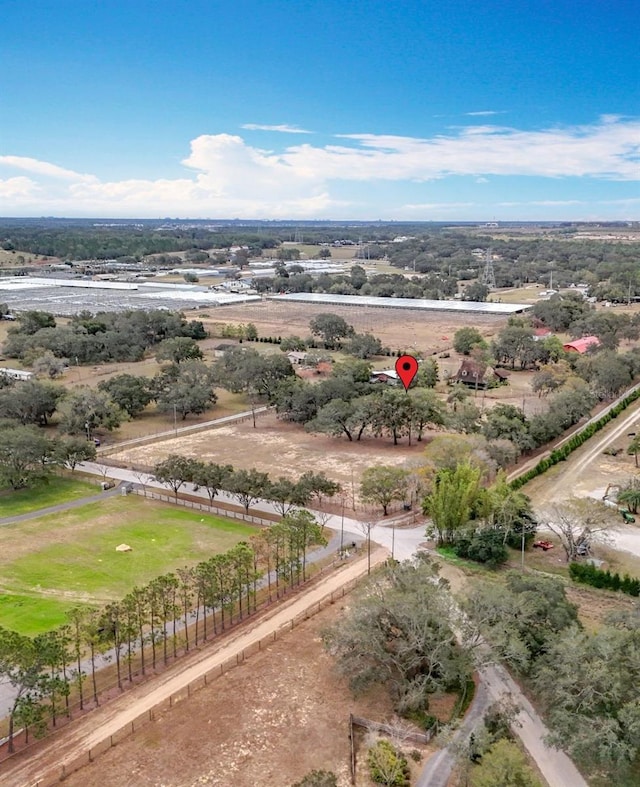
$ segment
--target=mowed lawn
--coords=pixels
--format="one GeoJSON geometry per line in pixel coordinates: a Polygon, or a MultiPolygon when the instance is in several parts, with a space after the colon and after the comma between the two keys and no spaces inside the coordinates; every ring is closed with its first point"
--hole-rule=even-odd
{"type": "Polygon", "coordinates": [[[121,598],[135,586],[144,584],[161,574],[186,565],[191,565],[227,550],[256,532],[256,527],[136,497],[113,497],[94,504],[0,528],[0,624],[30,635],[47,630],[61,623],[67,610],[78,604],[97,605],[121,598]],[[123,542],[132,547],[132,552],[116,552],[114,548],[123,542]]]}
{"type": "Polygon", "coordinates": [[[3,490],[0,494],[0,518],[15,516],[60,504],[71,502],[81,498],[100,494],[100,485],[65,477],[55,475],[50,477],[46,483],[42,483],[32,488],[15,491],[3,490]]]}

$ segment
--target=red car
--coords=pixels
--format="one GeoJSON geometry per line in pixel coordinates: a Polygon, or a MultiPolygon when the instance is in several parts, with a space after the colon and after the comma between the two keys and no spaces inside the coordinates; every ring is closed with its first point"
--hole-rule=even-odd
{"type": "Polygon", "coordinates": [[[533,543],[534,548],[539,548],[545,551],[552,549],[554,545],[549,541],[544,540],[540,540],[533,543]]]}

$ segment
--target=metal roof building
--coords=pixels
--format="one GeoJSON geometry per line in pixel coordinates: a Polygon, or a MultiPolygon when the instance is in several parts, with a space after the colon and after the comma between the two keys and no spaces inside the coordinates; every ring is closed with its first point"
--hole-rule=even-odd
{"type": "Polygon", "coordinates": [[[321,305],[354,306],[406,309],[429,311],[441,311],[474,313],[492,315],[508,315],[528,310],[532,306],[525,304],[479,302],[455,300],[438,300],[342,295],[319,293],[293,293],[285,295],[270,296],[272,300],[277,300],[295,302],[304,302],[321,305]]]}

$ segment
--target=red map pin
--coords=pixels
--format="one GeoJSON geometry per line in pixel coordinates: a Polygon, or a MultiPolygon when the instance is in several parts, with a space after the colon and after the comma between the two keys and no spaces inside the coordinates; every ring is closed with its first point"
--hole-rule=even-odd
{"type": "Polygon", "coordinates": [[[413,356],[407,355],[403,355],[398,358],[395,364],[395,370],[407,392],[411,383],[415,377],[418,371],[418,362],[413,356]]]}

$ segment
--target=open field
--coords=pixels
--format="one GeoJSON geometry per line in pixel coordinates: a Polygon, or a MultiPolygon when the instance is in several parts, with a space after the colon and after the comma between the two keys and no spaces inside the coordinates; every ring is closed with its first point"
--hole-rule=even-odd
{"type": "Polygon", "coordinates": [[[340,315],[359,332],[372,332],[393,350],[415,348],[426,354],[451,348],[454,332],[465,325],[477,327],[486,337],[494,336],[506,322],[506,317],[499,315],[468,315],[463,313],[429,312],[417,314],[408,310],[367,307],[354,307],[264,300],[254,303],[224,306],[210,312],[211,316],[205,319],[197,309],[186,313],[187,319],[202,319],[208,331],[223,323],[255,323],[260,336],[285,336],[298,335],[305,337],[309,335],[309,322],[319,314],[329,312],[340,315]]]}
{"type": "Polygon", "coordinates": [[[359,442],[317,434],[308,434],[300,426],[279,421],[273,413],[258,419],[256,429],[253,428],[251,419],[151,444],[132,447],[111,455],[112,459],[127,464],[150,466],[172,454],[197,457],[203,460],[231,464],[237,468],[256,468],[275,477],[281,475],[296,478],[306,471],[323,472],[330,478],[340,483],[348,494],[353,485],[358,485],[363,470],[375,463],[398,465],[410,458],[419,459],[426,443],[416,443],[410,447],[406,445],[393,446],[391,441],[366,438],[359,442]]]}
{"type": "Polygon", "coordinates": [[[72,501],[100,493],[100,489],[97,484],[59,476],[52,476],[47,482],[32,488],[15,491],[3,491],[0,495],[0,519],[23,514],[40,509],[72,501]]]}
{"type": "Polygon", "coordinates": [[[254,528],[237,522],[186,510],[136,497],[112,497],[101,503],[69,510],[54,516],[39,518],[4,527],[0,531],[0,586],[1,590],[0,623],[6,609],[8,622],[13,621],[21,633],[33,633],[51,628],[58,623],[62,611],[78,603],[102,603],[123,596],[137,584],[143,584],[163,573],[225,551],[255,532],[254,528]],[[130,544],[132,552],[118,553],[114,548],[122,543],[130,544]]]}
{"type": "MultiPolygon", "coordinates": [[[[327,608],[254,656],[243,666],[229,672],[133,735],[67,780],[69,787],[113,787],[127,783],[142,787],[194,787],[201,784],[210,787],[255,787],[259,785],[290,785],[312,769],[326,769],[338,773],[340,787],[350,784],[348,773],[349,752],[348,721],[350,712],[379,721],[388,720],[392,714],[390,699],[382,688],[354,700],[344,680],[335,675],[332,658],[325,651],[320,640],[322,629],[341,615],[341,606],[351,603],[348,596],[342,603],[327,608]]],[[[428,755],[432,748],[409,745],[428,755]]],[[[364,752],[360,748],[359,759],[364,762],[364,752]]]]}

